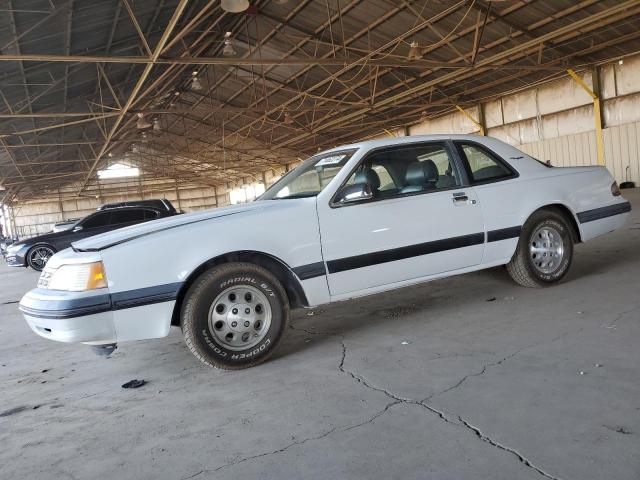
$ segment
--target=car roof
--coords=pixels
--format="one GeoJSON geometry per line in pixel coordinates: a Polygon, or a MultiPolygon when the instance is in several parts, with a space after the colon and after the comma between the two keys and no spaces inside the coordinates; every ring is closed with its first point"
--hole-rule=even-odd
{"type": "Polygon", "coordinates": [[[428,141],[461,140],[471,141],[487,145],[500,140],[490,137],[471,134],[434,134],[432,135],[421,135],[398,137],[393,137],[369,140],[351,144],[338,146],[328,150],[318,153],[326,153],[350,149],[362,148],[368,150],[374,148],[414,143],[428,141]]]}
{"type": "Polygon", "coordinates": [[[112,209],[116,208],[131,207],[148,207],[160,209],[168,211],[174,210],[174,208],[170,201],[166,199],[147,199],[145,200],[132,200],[116,202],[111,202],[100,205],[97,209],[98,211],[112,209]]]}
{"type": "Polygon", "coordinates": [[[126,205],[124,206],[115,206],[95,211],[88,215],[87,216],[96,214],[101,213],[111,212],[115,210],[139,210],[141,209],[152,210],[160,212],[164,212],[167,210],[156,207],[152,205],[151,206],[141,205],[126,205]]]}

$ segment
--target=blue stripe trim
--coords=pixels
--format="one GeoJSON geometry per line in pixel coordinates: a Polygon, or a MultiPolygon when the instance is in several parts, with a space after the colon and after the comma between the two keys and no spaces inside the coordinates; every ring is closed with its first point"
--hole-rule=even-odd
{"type": "Polygon", "coordinates": [[[631,206],[629,202],[625,202],[589,210],[582,212],[576,214],[580,223],[585,223],[621,214],[626,213],[631,211],[631,206]]]}
{"type": "Polygon", "coordinates": [[[477,233],[433,241],[380,251],[349,257],[327,261],[328,273],[338,273],[344,271],[415,257],[454,249],[483,244],[485,241],[485,233],[477,233]]]}
{"type": "Polygon", "coordinates": [[[175,300],[180,287],[182,286],[182,282],[173,283],[115,293],[111,294],[111,301],[113,310],[123,309],[175,300]]]}
{"type": "MultiPolygon", "coordinates": [[[[179,282],[108,294],[104,294],[87,297],[63,299],[36,299],[26,295],[20,302],[19,309],[27,315],[39,318],[58,319],[72,318],[118,310],[138,307],[175,300],[183,283],[179,282]]],[[[40,295],[54,294],[50,290],[36,289],[40,295]]],[[[60,292],[55,292],[57,296],[60,292]]]]}
{"type": "Polygon", "coordinates": [[[295,274],[301,279],[299,280],[305,280],[321,276],[326,275],[326,270],[324,262],[318,262],[309,264],[296,267],[292,269],[295,274]]]}
{"type": "Polygon", "coordinates": [[[517,227],[512,227],[495,230],[489,231],[487,233],[487,242],[491,242],[503,240],[507,239],[516,238],[520,236],[522,228],[521,226],[515,226],[517,227]]]}

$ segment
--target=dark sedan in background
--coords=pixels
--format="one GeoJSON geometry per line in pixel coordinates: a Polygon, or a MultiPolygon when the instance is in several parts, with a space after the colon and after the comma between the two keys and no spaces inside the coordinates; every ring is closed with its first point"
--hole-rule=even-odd
{"type": "Polygon", "coordinates": [[[103,205],[95,212],[79,220],[67,230],[44,234],[14,243],[7,247],[5,258],[9,266],[24,267],[28,266],[38,271],[42,270],[51,256],[58,251],[69,247],[72,242],[88,237],[143,222],[179,214],[168,200],[148,200],[137,202],[126,202],[103,205]]]}

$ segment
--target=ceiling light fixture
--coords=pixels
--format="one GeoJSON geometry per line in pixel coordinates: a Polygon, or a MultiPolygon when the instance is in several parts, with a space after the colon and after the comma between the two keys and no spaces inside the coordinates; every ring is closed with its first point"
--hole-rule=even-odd
{"type": "Polygon", "coordinates": [[[233,43],[232,32],[226,32],[224,36],[224,45],[222,53],[223,53],[223,56],[227,57],[231,57],[236,55],[237,53],[233,45],[233,43]]]}
{"type": "Polygon", "coordinates": [[[152,125],[145,117],[144,113],[138,113],[138,119],[136,125],[137,129],[145,129],[151,127],[152,125]]]}
{"type": "Polygon", "coordinates": [[[198,72],[193,70],[192,75],[191,91],[202,91],[203,87],[198,77],[198,72]]]}
{"type": "Polygon", "coordinates": [[[410,45],[409,54],[408,52],[407,59],[410,60],[419,60],[422,58],[423,54],[417,42],[412,42],[410,45]]]}
{"type": "Polygon", "coordinates": [[[249,4],[248,0],[221,0],[221,8],[225,11],[232,13],[239,13],[245,11],[249,8],[249,4]]]}

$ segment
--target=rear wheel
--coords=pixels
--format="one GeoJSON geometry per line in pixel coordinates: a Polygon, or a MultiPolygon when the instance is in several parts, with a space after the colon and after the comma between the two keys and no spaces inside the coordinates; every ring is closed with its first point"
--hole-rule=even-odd
{"type": "Polygon", "coordinates": [[[47,245],[37,245],[30,250],[27,254],[27,264],[33,269],[37,271],[42,271],[51,256],[55,254],[55,250],[51,246],[47,245]]]}
{"type": "Polygon", "coordinates": [[[286,294],[280,283],[270,272],[256,265],[244,263],[231,263],[215,267],[202,274],[192,285],[186,295],[181,310],[181,324],[187,346],[195,356],[205,364],[224,369],[242,369],[262,363],[271,355],[282,337],[288,323],[289,307],[286,294]]]}
{"type": "Polygon", "coordinates": [[[507,266],[508,271],[513,280],[526,287],[538,287],[547,286],[561,280],[568,271],[572,261],[574,240],[571,226],[564,215],[554,210],[547,210],[543,209],[536,212],[529,218],[523,227],[515,254],[507,266]]]}

